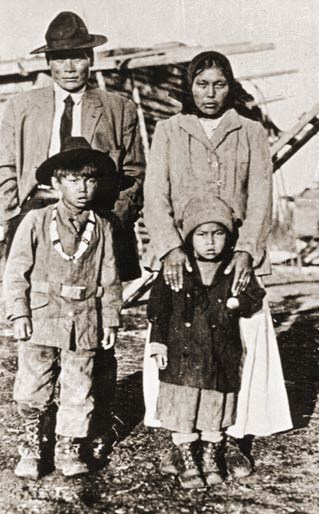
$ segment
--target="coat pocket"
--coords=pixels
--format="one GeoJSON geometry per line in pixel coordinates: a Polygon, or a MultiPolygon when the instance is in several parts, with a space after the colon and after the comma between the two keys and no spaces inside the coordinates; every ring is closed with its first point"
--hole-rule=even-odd
{"type": "Polygon", "coordinates": [[[42,293],[33,291],[31,291],[30,298],[30,302],[31,310],[33,311],[44,307],[48,305],[49,301],[48,296],[46,293],[42,293]]]}

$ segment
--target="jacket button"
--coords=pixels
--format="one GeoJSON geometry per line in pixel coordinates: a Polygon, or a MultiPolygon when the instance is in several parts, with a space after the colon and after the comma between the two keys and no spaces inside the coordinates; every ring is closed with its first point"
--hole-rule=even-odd
{"type": "Polygon", "coordinates": [[[222,186],[222,180],[218,180],[217,183],[218,186],[222,186]]]}
{"type": "Polygon", "coordinates": [[[222,303],[222,299],[220,298],[217,299],[218,303],[222,303]]]}
{"type": "Polygon", "coordinates": [[[212,167],[216,169],[217,167],[218,169],[219,165],[217,161],[213,161],[215,162],[212,162],[212,167]]]}
{"type": "Polygon", "coordinates": [[[73,312],[69,312],[68,315],[70,317],[71,317],[75,314],[73,312]]]}
{"type": "Polygon", "coordinates": [[[213,324],[212,323],[211,328],[215,329],[217,327],[215,326],[217,325],[213,324]]]}

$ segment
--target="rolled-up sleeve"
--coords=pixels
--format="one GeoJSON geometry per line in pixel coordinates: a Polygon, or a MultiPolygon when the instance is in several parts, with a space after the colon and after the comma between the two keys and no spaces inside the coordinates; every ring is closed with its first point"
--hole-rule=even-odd
{"type": "Polygon", "coordinates": [[[234,251],[244,251],[249,253],[253,258],[253,263],[254,267],[258,266],[264,258],[268,239],[270,233],[272,220],[272,176],[273,170],[269,146],[266,134],[262,126],[256,123],[250,132],[249,136],[250,154],[249,171],[247,187],[247,197],[246,216],[239,231],[239,237],[234,251]]]}
{"type": "Polygon", "coordinates": [[[35,218],[37,213],[33,211],[27,214],[20,224],[15,234],[6,265],[3,280],[3,294],[5,302],[6,312],[7,317],[12,320],[24,316],[31,316],[30,303],[30,276],[34,263],[34,253],[37,242],[36,237],[35,218]]]}
{"type": "Polygon", "coordinates": [[[135,222],[138,218],[141,209],[143,204],[143,186],[145,171],[145,162],[143,149],[140,134],[136,109],[134,103],[130,101],[126,101],[124,110],[123,133],[123,154],[120,162],[124,179],[128,177],[130,178],[131,185],[120,192],[119,197],[115,205],[114,212],[124,224],[135,222]]]}
{"type": "Polygon", "coordinates": [[[110,223],[105,220],[104,229],[104,249],[101,270],[101,284],[105,290],[101,300],[102,304],[102,310],[103,326],[116,327],[120,326],[120,313],[122,305],[122,286],[119,277],[116,265],[113,247],[113,243],[112,232],[110,223]]]}
{"type": "Polygon", "coordinates": [[[16,155],[16,150],[15,117],[13,101],[9,99],[7,103],[2,117],[2,121],[0,131],[0,224],[2,224],[19,214],[20,212],[17,182],[16,155]]]}
{"type": "Polygon", "coordinates": [[[171,194],[169,162],[170,142],[165,126],[165,122],[159,122],[156,127],[154,134],[147,167],[144,190],[144,217],[145,223],[150,235],[152,245],[156,254],[159,259],[163,258],[168,252],[182,245],[182,239],[176,227],[171,199],[171,194]]]}

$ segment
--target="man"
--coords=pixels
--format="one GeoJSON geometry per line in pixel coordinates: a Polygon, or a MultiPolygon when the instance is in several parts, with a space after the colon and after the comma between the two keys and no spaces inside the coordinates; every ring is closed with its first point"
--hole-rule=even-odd
{"type": "MultiPolygon", "coordinates": [[[[117,172],[120,176],[118,197],[112,214],[114,246],[121,281],[131,280],[140,276],[140,271],[134,225],[142,205],[142,186],[144,174],[144,160],[139,135],[135,105],[129,100],[121,96],[93,88],[89,83],[90,67],[93,63],[93,48],[106,42],[106,37],[89,33],[82,19],[72,12],[61,12],[50,24],[46,33],[46,45],[34,50],[32,54],[44,53],[51,70],[53,86],[29,91],[10,99],[7,103],[0,133],[0,224],[2,228],[2,239],[9,248],[16,227],[28,210],[43,206],[43,195],[47,195],[46,203],[56,201],[52,194],[38,188],[35,173],[41,162],[63,150],[63,142],[69,136],[84,137],[94,150],[108,152],[115,163],[117,172]]],[[[113,350],[99,352],[95,362],[95,390],[96,418],[92,425],[92,437],[102,434],[108,423],[108,406],[113,401],[110,391],[115,384],[116,366],[113,350]]],[[[102,188],[99,203],[99,213],[103,215],[103,192],[102,188]]]]}
{"type": "MultiPolygon", "coordinates": [[[[68,136],[83,136],[91,145],[93,149],[108,152],[115,163],[121,181],[125,180],[129,187],[120,192],[115,205],[113,219],[115,226],[115,244],[121,281],[137,278],[140,274],[134,229],[134,224],[142,205],[142,186],[144,170],[144,162],[140,141],[135,106],[131,101],[121,96],[96,89],[89,84],[90,67],[93,63],[93,48],[106,42],[106,36],[89,34],[88,30],[82,19],[74,13],[65,11],[59,14],[49,25],[46,35],[46,44],[30,53],[35,54],[45,53],[54,83],[52,87],[35,89],[12,98],[7,103],[3,118],[0,140],[0,238],[9,245],[18,222],[27,211],[38,206],[38,200],[44,196],[37,188],[35,172],[40,163],[48,157],[57,153],[63,148],[63,140],[68,136]]],[[[103,197],[99,203],[103,211],[103,197]]]]}

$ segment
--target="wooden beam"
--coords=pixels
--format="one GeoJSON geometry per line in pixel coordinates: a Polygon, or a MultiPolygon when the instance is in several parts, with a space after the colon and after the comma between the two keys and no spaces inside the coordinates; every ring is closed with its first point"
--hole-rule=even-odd
{"type": "MultiPolygon", "coordinates": [[[[173,50],[169,50],[165,52],[162,52],[157,55],[151,56],[139,57],[138,54],[135,58],[131,58],[126,64],[126,68],[130,69],[152,66],[156,66],[188,62],[200,52],[212,50],[220,50],[219,44],[214,46],[206,47],[201,46],[189,47],[180,47],[173,50]]],[[[242,54],[273,50],[275,46],[271,43],[267,44],[246,45],[248,44],[239,45],[236,47],[230,46],[228,49],[227,46],[223,46],[223,50],[227,55],[242,54]]]]}
{"type": "Polygon", "coordinates": [[[303,128],[315,118],[319,122],[317,118],[319,115],[319,102],[317,102],[310,111],[302,115],[297,123],[289,130],[283,133],[283,135],[272,145],[271,149],[272,157],[276,154],[296,136],[303,128]]]}

